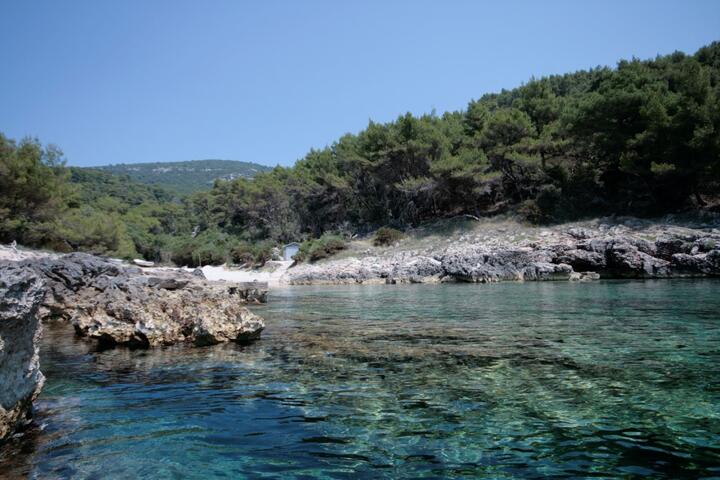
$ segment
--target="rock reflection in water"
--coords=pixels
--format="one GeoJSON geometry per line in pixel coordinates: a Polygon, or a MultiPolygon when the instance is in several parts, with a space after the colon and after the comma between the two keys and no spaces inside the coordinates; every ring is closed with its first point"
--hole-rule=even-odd
{"type": "Polygon", "coordinates": [[[38,405],[37,428],[2,451],[3,468],[8,475],[32,474],[38,477],[122,478],[128,475],[152,478],[208,478],[224,476],[346,477],[523,477],[596,475],[614,477],[638,475],[689,477],[720,475],[720,298],[717,281],[681,281],[474,285],[301,287],[273,292],[268,305],[257,308],[269,325],[262,340],[250,346],[222,345],[199,349],[173,347],[146,351],[112,350],[96,352],[61,326],[47,327],[42,360],[48,383],[38,405]]]}

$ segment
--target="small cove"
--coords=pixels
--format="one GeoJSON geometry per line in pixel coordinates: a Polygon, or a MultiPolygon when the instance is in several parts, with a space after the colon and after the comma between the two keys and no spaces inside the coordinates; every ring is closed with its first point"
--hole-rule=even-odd
{"type": "Polygon", "coordinates": [[[0,452],[0,476],[56,478],[475,478],[520,478],[573,476],[690,478],[720,476],[720,284],[713,280],[632,281],[507,283],[484,285],[426,285],[299,287],[272,290],[268,304],[254,309],[268,324],[261,340],[249,346],[225,345],[196,349],[180,346],[144,351],[121,349],[96,351],[64,325],[46,325],[40,356],[47,383],[36,405],[36,427],[0,452]]]}

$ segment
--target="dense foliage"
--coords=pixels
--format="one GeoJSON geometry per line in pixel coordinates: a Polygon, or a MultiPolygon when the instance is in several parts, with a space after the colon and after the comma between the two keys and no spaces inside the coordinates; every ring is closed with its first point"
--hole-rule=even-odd
{"type": "Polygon", "coordinates": [[[380,227],[376,232],[372,243],[376,246],[387,246],[392,245],[401,240],[405,236],[402,232],[396,229],[388,227],[380,227]]]}
{"type": "Polygon", "coordinates": [[[37,140],[27,139],[17,143],[0,134],[0,241],[8,242],[16,239],[28,244],[46,244],[59,247],[56,232],[61,225],[58,219],[75,200],[72,189],[67,185],[68,173],[64,166],[61,152],[54,146],[43,147],[37,140]]]}
{"type": "Polygon", "coordinates": [[[190,160],[192,161],[121,164],[104,166],[95,168],[117,175],[126,175],[141,183],[160,186],[175,193],[188,194],[199,191],[209,190],[217,179],[230,180],[237,178],[252,178],[259,173],[270,171],[270,167],[250,162],[230,160],[190,160]]]}
{"type": "Polygon", "coordinates": [[[703,205],[718,200],[720,180],[720,43],[715,42],[692,55],[677,53],[645,61],[621,61],[615,69],[601,68],[528,81],[526,85],[471,101],[465,111],[417,116],[406,114],[387,124],[371,123],[359,134],[348,134],[324,149],[311,151],[292,168],[277,168],[254,177],[215,182],[213,189],[178,198],[160,188],[142,185],[127,177],[94,170],[65,169],[58,150],[28,139],[17,144],[0,135],[0,240],[67,250],[80,249],[128,257],[138,254],[152,260],[169,260],[192,265],[229,261],[262,264],[276,244],[305,239],[298,258],[321,259],[344,247],[347,235],[387,226],[400,229],[434,219],[464,215],[481,216],[509,210],[523,213],[530,221],[547,222],[608,213],[650,215],[703,205]]]}
{"type": "Polygon", "coordinates": [[[340,235],[325,233],[319,238],[306,240],[301,244],[298,252],[294,255],[293,259],[300,262],[307,261],[313,262],[319,260],[329,257],[347,247],[347,241],[340,235]]]}
{"type": "Polygon", "coordinates": [[[171,194],[159,188],[142,185],[124,176],[112,175],[98,170],[66,168],[60,150],[52,146],[43,148],[37,140],[27,139],[17,143],[0,134],[0,241],[6,243],[15,240],[24,245],[49,248],[60,251],[79,250],[128,258],[144,256],[159,261],[164,251],[167,258],[179,235],[190,234],[192,225],[185,206],[174,200],[171,194]]]}
{"type": "Polygon", "coordinates": [[[159,187],[143,185],[126,176],[113,175],[100,170],[71,168],[71,181],[77,192],[83,212],[80,216],[88,224],[88,228],[104,219],[118,226],[118,233],[120,248],[111,243],[104,249],[100,245],[95,248],[73,246],[74,249],[87,250],[124,257],[142,257],[155,261],[169,261],[174,250],[180,248],[182,239],[190,237],[193,227],[192,219],[188,217],[186,206],[171,193],[159,187]]]}
{"type": "Polygon", "coordinates": [[[554,221],[595,214],[620,213],[651,215],[699,205],[717,195],[720,172],[720,43],[715,43],[690,56],[679,52],[647,61],[621,61],[616,69],[602,68],[532,80],[525,85],[471,101],[465,111],[416,117],[408,113],[385,125],[372,122],[358,135],[347,134],[329,147],[311,152],[290,169],[278,168],[254,179],[220,183],[198,204],[206,228],[214,226],[249,239],[268,237],[283,242],[305,236],[317,237],[326,231],[369,230],[386,224],[401,228],[436,218],[466,214],[480,217],[515,207],[533,221],[554,221]]]}

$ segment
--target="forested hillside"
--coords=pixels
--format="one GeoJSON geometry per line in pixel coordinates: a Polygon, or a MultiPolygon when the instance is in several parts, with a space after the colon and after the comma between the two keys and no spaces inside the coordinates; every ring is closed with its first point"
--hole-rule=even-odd
{"type": "Polygon", "coordinates": [[[482,216],[515,210],[533,222],[553,222],[585,216],[612,214],[652,215],[698,207],[717,201],[720,193],[720,43],[715,42],[692,55],[676,53],[651,60],[621,61],[615,69],[602,68],[531,80],[525,85],[471,101],[463,111],[417,116],[406,114],[387,124],[371,123],[359,134],[347,134],[328,147],[310,152],[292,168],[277,168],[257,176],[217,182],[211,190],[179,198],[161,190],[140,188],[129,179],[63,168],[58,150],[28,139],[17,143],[0,136],[0,240],[55,248],[85,249],[122,256],[141,254],[150,259],[173,259],[181,263],[221,262],[226,259],[263,258],[269,246],[291,240],[316,238],[329,233],[345,234],[387,226],[400,229],[426,221],[463,214],[482,216]]]}
{"type": "Polygon", "coordinates": [[[270,171],[270,167],[249,162],[229,160],[192,160],[192,161],[122,164],[94,167],[114,174],[125,175],[144,184],[157,185],[181,194],[187,194],[212,188],[215,180],[232,180],[238,178],[252,178],[259,173],[270,171]]]}

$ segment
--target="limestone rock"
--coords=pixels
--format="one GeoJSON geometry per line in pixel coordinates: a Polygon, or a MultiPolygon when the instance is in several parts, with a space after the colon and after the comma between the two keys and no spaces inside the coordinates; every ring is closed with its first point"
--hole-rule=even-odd
{"type": "Polygon", "coordinates": [[[574,270],[603,270],[606,266],[606,258],[604,253],[598,253],[597,251],[578,249],[570,249],[560,254],[557,258],[557,262],[569,264],[574,270]]]}
{"type": "Polygon", "coordinates": [[[685,242],[681,239],[677,238],[665,237],[657,240],[656,243],[657,253],[658,257],[666,260],[670,260],[675,254],[681,253],[685,253],[684,250],[685,242]]]}
{"type": "Polygon", "coordinates": [[[571,236],[576,239],[585,239],[589,238],[593,236],[593,232],[589,229],[580,227],[575,227],[567,229],[567,234],[571,236]]]}
{"type": "Polygon", "coordinates": [[[608,252],[608,267],[616,276],[654,277],[670,275],[669,268],[670,262],[659,258],[653,257],[640,251],[634,246],[627,243],[620,243],[612,246],[608,252]]]}
{"type": "Polygon", "coordinates": [[[43,386],[44,378],[39,368],[39,339],[41,332],[41,325],[38,315],[38,311],[44,296],[44,286],[41,278],[29,268],[13,263],[0,263],[0,440],[6,438],[27,422],[33,402],[43,386]]]}
{"type": "Polygon", "coordinates": [[[595,272],[574,272],[570,274],[569,281],[577,281],[584,282],[596,280],[600,280],[600,275],[595,272]]]}
{"type": "Polygon", "coordinates": [[[148,271],[116,264],[92,255],[75,253],[56,258],[48,258],[24,263],[45,277],[48,287],[41,312],[42,317],[60,317],[70,321],[79,335],[95,339],[106,346],[117,344],[143,348],[185,342],[200,345],[229,341],[244,341],[258,337],[264,326],[263,320],[243,306],[248,303],[262,303],[266,301],[267,289],[260,284],[241,284],[226,282],[209,282],[194,274],[180,270],[158,269],[148,271]]]}
{"type": "Polygon", "coordinates": [[[442,239],[424,250],[402,250],[400,246],[372,254],[368,251],[356,258],[323,261],[316,264],[302,264],[288,270],[284,278],[289,283],[376,283],[441,282],[453,281],[482,282],[537,280],[590,280],[601,274],[603,278],[666,278],[676,276],[720,276],[720,230],[706,226],[696,228],[653,223],[644,219],[610,219],[609,223],[585,222],[585,226],[534,228],[534,233],[519,232],[518,227],[487,229],[482,233],[442,239]]]}
{"type": "Polygon", "coordinates": [[[720,276],[720,250],[713,250],[707,253],[701,253],[693,255],[689,254],[679,253],[674,254],[671,261],[673,265],[678,271],[683,272],[689,275],[700,274],[714,276],[720,276]]]}

